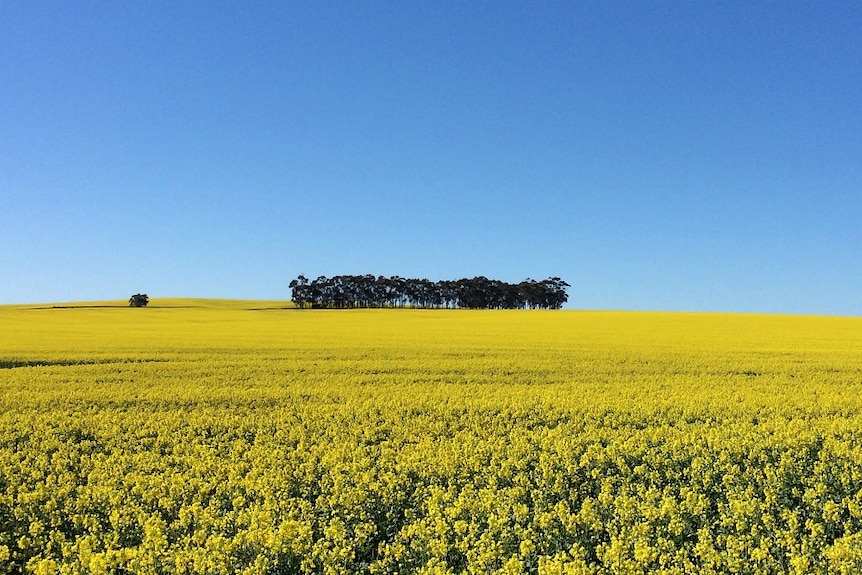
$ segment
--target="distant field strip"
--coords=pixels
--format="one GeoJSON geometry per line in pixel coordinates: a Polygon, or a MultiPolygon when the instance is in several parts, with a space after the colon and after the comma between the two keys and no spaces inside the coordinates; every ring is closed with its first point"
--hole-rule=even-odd
{"type": "Polygon", "coordinates": [[[862,573],[862,318],[713,314],[546,311],[392,310],[295,310],[284,302],[153,300],[147,309],[118,305],[0,306],[0,573],[249,573],[542,573],[862,573]]]}

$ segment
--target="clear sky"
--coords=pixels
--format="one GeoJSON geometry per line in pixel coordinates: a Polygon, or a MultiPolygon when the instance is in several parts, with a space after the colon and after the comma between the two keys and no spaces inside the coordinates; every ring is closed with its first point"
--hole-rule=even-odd
{"type": "Polygon", "coordinates": [[[289,298],[288,283],[297,275],[380,274],[440,280],[482,275],[510,282],[559,276],[571,283],[569,308],[741,311],[861,315],[862,301],[862,3],[793,1],[335,2],[64,2],[0,2],[0,303],[125,299],[140,291],[158,297],[289,298]]]}

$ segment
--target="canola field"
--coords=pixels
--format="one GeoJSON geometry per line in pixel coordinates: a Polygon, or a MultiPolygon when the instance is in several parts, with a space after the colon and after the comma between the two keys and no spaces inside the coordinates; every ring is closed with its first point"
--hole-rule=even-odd
{"type": "Polygon", "coordinates": [[[862,318],[711,314],[551,311],[391,310],[293,310],[278,302],[152,301],[150,308],[0,306],[0,572],[51,574],[253,574],[502,573],[577,574],[862,573],[862,318]]]}

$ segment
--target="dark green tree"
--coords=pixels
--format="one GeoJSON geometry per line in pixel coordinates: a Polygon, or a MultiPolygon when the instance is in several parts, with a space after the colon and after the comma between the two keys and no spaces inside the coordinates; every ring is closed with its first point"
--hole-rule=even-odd
{"type": "Polygon", "coordinates": [[[130,297],[129,302],[129,307],[145,307],[149,304],[149,299],[147,295],[138,293],[130,297]]]}
{"type": "Polygon", "coordinates": [[[529,278],[518,284],[511,284],[482,276],[434,282],[426,279],[405,278],[398,276],[388,277],[368,275],[341,275],[330,278],[323,276],[309,282],[305,276],[301,275],[290,283],[293,300],[298,307],[326,308],[387,307],[505,309],[560,309],[568,300],[567,289],[570,285],[558,277],[549,278],[540,282],[529,278]]]}

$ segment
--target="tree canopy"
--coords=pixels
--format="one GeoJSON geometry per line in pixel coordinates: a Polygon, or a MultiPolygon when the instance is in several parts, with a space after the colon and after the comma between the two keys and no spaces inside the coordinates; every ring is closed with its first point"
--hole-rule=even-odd
{"type": "Polygon", "coordinates": [[[376,276],[370,275],[340,275],[330,278],[322,276],[310,281],[302,274],[288,284],[292,291],[292,300],[300,308],[352,308],[385,307],[503,309],[558,309],[568,301],[567,289],[570,285],[558,277],[537,281],[529,278],[517,284],[512,284],[480,276],[455,280],[431,281],[427,279],[376,276]]]}
{"type": "Polygon", "coordinates": [[[131,296],[129,300],[129,307],[146,307],[149,302],[149,297],[145,294],[136,294],[131,296]]]}

